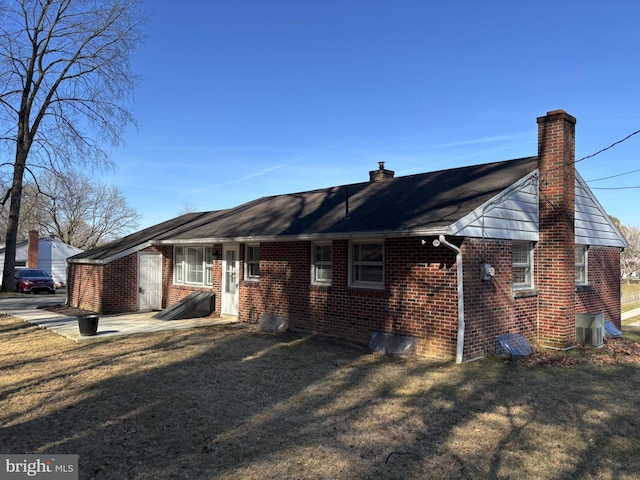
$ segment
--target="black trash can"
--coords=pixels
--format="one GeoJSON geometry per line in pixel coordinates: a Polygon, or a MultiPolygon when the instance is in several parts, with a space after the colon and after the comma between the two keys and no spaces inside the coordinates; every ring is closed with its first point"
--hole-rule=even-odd
{"type": "Polygon", "coordinates": [[[78,323],[81,336],[92,336],[97,334],[99,315],[95,314],[89,314],[87,315],[83,315],[78,317],[78,323]]]}

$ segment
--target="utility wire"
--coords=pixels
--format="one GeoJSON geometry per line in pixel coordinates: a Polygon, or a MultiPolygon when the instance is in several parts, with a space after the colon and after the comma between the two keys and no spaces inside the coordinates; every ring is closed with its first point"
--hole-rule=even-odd
{"type": "Polygon", "coordinates": [[[631,174],[633,173],[640,172],[640,169],[636,169],[631,171],[618,174],[600,178],[589,180],[587,180],[588,183],[593,182],[604,180],[605,180],[618,177],[631,174]]]}
{"type": "Polygon", "coordinates": [[[640,186],[627,186],[623,187],[590,187],[591,189],[604,190],[616,190],[635,189],[640,189],[640,186]]]}
{"type": "Polygon", "coordinates": [[[573,163],[577,163],[594,157],[602,153],[627,140],[633,136],[639,133],[640,133],[640,130],[637,130],[626,137],[622,139],[615,142],[607,147],[604,148],[590,155],[583,157],[578,160],[577,160],[573,163]]]}

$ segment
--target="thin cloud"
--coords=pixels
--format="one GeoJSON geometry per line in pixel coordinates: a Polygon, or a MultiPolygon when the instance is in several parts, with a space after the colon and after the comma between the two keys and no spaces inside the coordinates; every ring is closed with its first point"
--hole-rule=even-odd
{"type": "MultiPolygon", "coordinates": [[[[522,138],[525,136],[529,136],[529,134],[521,133],[516,134],[508,135],[491,136],[473,139],[450,142],[448,143],[437,145],[433,148],[439,149],[478,144],[498,142],[508,141],[512,141],[515,139],[522,138]]],[[[527,142],[523,144],[531,143],[532,142],[527,142]]]]}
{"type": "Polygon", "coordinates": [[[208,191],[223,186],[241,183],[251,179],[265,175],[273,171],[281,169],[287,167],[292,163],[287,163],[285,164],[281,164],[270,167],[245,176],[237,179],[235,179],[209,186],[205,188],[191,190],[186,194],[191,195],[196,194],[208,191]]]}

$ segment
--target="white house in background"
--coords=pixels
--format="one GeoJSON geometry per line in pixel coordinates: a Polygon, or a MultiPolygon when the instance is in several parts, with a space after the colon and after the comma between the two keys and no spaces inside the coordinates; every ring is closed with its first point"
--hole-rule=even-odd
{"type": "MultiPolygon", "coordinates": [[[[21,267],[38,268],[50,273],[57,287],[64,286],[67,284],[67,258],[83,252],[83,250],[67,244],[55,236],[39,238],[37,232],[33,231],[29,234],[29,239],[17,242],[16,251],[15,267],[21,267]]],[[[3,271],[6,246],[3,245],[0,249],[0,277],[3,271]]]]}

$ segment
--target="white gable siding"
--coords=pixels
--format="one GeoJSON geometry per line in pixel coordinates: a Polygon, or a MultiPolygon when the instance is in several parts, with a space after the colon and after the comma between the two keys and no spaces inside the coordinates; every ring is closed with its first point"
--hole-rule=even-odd
{"type": "Polygon", "coordinates": [[[612,222],[604,209],[600,204],[580,175],[576,173],[575,224],[575,242],[578,244],[588,245],[609,246],[626,247],[627,242],[612,222]]]}
{"type": "MultiPolygon", "coordinates": [[[[45,237],[38,240],[38,268],[50,273],[57,285],[65,285],[67,280],[67,258],[82,252],[82,250],[67,244],[56,238],[45,237]]],[[[23,241],[18,243],[15,256],[16,267],[22,267],[26,266],[28,251],[28,243],[23,241]]],[[[0,276],[2,275],[4,267],[4,250],[0,255],[0,276]]]]}
{"type": "Polygon", "coordinates": [[[534,241],[538,241],[538,191],[537,170],[536,170],[449,227],[449,235],[483,238],[495,238],[534,241]]]}
{"type": "MultiPolygon", "coordinates": [[[[538,220],[538,197],[538,170],[532,173],[450,226],[448,230],[448,235],[482,238],[495,238],[516,240],[537,241],[539,225],[538,220]]],[[[576,171],[575,194],[575,242],[578,244],[604,246],[627,247],[627,242],[612,222],[606,212],[578,173],[576,171]]]]}
{"type": "Polygon", "coordinates": [[[38,267],[48,272],[52,277],[57,285],[66,285],[67,277],[67,258],[82,252],[82,250],[67,244],[56,238],[40,238],[38,244],[38,267]]]}

